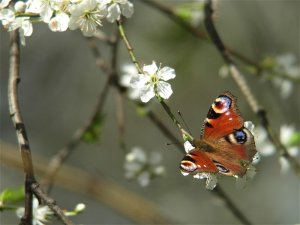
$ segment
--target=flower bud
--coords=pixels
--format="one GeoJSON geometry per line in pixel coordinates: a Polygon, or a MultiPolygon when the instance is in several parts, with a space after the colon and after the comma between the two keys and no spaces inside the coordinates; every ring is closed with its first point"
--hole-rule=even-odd
{"type": "Polygon", "coordinates": [[[26,6],[25,2],[21,1],[17,1],[14,6],[15,11],[19,13],[24,13],[26,8],[26,6]]]}

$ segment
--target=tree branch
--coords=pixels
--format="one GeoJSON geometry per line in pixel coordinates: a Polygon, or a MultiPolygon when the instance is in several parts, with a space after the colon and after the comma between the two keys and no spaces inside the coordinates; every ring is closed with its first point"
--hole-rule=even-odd
{"type": "Polygon", "coordinates": [[[230,53],[225,46],[222,41],[214,25],[213,18],[213,13],[212,0],[207,0],[205,4],[205,22],[206,28],[213,42],[226,63],[229,67],[231,76],[245,97],[254,114],[257,116],[260,122],[267,132],[269,138],[275,145],[280,155],[284,157],[289,161],[297,175],[300,176],[300,166],[295,158],[291,156],[285,146],[282,144],[270,125],[267,117],[266,112],[263,108],[259,106],[258,102],[246,81],[246,80],[237,67],[231,57],[230,53]]]}
{"type": "Polygon", "coordinates": [[[24,215],[21,219],[20,224],[32,224],[32,206],[33,194],[31,188],[31,183],[35,180],[30,148],[24,123],[20,112],[18,96],[18,84],[20,81],[19,71],[20,65],[20,54],[19,31],[17,30],[10,32],[10,65],[9,72],[8,95],[9,109],[11,118],[13,123],[16,130],[17,138],[22,159],[23,164],[23,168],[25,175],[25,210],[24,215]]]}
{"type": "MultiPolygon", "coordinates": [[[[25,174],[25,211],[20,223],[22,225],[31,225],[33,220],[32,208],[33,192],[39,197],[43,192],[39,187],[37,182],[35,180],[30,146],[25,127],[20,110],[19,105],[18,88],[18,84],[20,81],[19,69],[20,67],[20,54],[19,31],[15,30],[9,33],[11,37],[10,56],[10,69],[9,74],[8,95],[9,109],[11,118],[17,133],[17,138],[21,155],[23,165],[23,169],[25,174]]],[[[56,215],[58,215],[59,219],[67,225],[72,225],[72,222],[64,215],[62,210],[57,206],[52,207],[55,213],[60,213],[56,215]]],[[[54,201],[46,196],[42,197],[45,202],[54,201]]]]}
{"type": "MultiPolygon", "coordinates": [[[[76,192],[92,198],[102,203],[137,224],[174,224],[174,221],[172,221],[159,212],[159,206],[139,195],[129,190],[117,183],[102,175],[96,177],[85,171],[68,165],[64,165],[56,177],[56,184],[70,191],[76,192]]],[[[12,168],[22,170],[21,160],[16,155],[16,151],[15,147],[0,141],[2,157],[0,157],[0,164],[12,168]]],[[[35,155],[35,170],[38,176],[46,173],[48,168],[47,164],[48,160],[38,155],[35,155]]],[[[46,195],[35,189],[39,187],[33,182],[33,189],[36,195],[43,199],[48,206],[55,212],[57,208],[54,201],[52,200],[46,195]]]]}
{"type": "MultiPolygon", "coordinates": [[[[210,40],[208,35],[200,29],[193,26],[188,22],[183,19],[177,15],[176,16],[175,10],[174,10],[170,7],[153,0],[141,0],[141,2],[145,3],[151,7],[156,9],[168,16],[170,19],[179,25],[184,29],[193,35],[197,38],[207,42],[211,41],[210,40]]],[[[232,49],[228,47],[226,47],[227,51],[232,55],[247,64],[253,66],[258,70],[260,71],[262,69],[259,64],[232,49]]]]}
{"type": "MultiPolygon", "coordinates": [[[[232,213],[232,214],[236,216],[236,218],[245,224],[250,224],[250,223],[243,214],[221,188],[220,185],[217,189],[212,192],[211,193],[219,197],[225,203],[227,207],[232,213]]],[[[150,109],[147,114],[149,118],[165,136],[175,143],[180,143],[180,142],[169,130],[159,118],[159,117],[154,114],[150,109]]],[[[99,53],[96,45],[90,45],[90,47],[95,48],[97,49],[91,49],[94,54],[94,55],[96,62],[99,61],[100,54],[99,53]]],[[[116,81],[112,83],[120,93],[124,95],[124,89],[121,85],[120,87],[118,80],[116,80],[116,81]]],[[[180,144],[175,145],[177,146],[179,151],[185,154],[184,150],[180,144]]],[[[134,101],[136,105],[140,105],[140,102],[134,101]]],[[[101,67],[98,68],[102,69],[101,67]]],[[[105,69],[106,67],[102,68],[105,69]]],[[[115,77],[118,78],[118,76],[115,77]]]]}

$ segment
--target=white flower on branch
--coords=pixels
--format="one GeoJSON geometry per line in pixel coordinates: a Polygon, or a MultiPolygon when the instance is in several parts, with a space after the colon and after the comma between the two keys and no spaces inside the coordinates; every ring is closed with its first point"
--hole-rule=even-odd
{"type": "Polygon", "coordinates": [[[70,19],[68,15],[69,14],[67,14],[63,12],[59,12],[54,16],[56,17],[51,18],[50,22],[49,23],[49,27],[52,31],[57,32],[62,32],[67,30],[70,19]]]}
{"type": "Polygon", "coordinates": [[[0,14],[0,19],[2,23],[2,24],[4,27],[8,27],[10,23],[12,23],[15,19],[15,14],[13,10],[9,9],[1,9],[0,14]]]}
{"type": "Polygon", "coordinates": [[[140,97],[142,102],[147,102],[156,95],[157,95],[164,99],[168,99],[171,95],[173,92],[170,84],[164,81],[167,81],[171,79],[174,79],[176,75],[174,69],[169,67],[158,68],[155,62],[153,61],[154,62],[150,65],[145,65],[143,68],[143,74],[139,74],[135,76],[133,76],[131,80],[131,84],[132,88],[138,89],[140,93],[140,97]]]}
{"type": "MultiPolygon", "coordinates": [[[[108,8],[107,20],[112,23],[120,19],[121,14],[127,18],[130,18],[134,12],[134,7],[132,3],[130,1],[126,0],[104,0],[104,2],[108,4],[109,5],[108,8]]],[[[101,3],[102,2],[101,0],[97,0],[101,3]]]]}
{"type": "Polygon", "coordinates": [[[185,141],[184,144],[184,148],[186,152],[187,153],[188,153],[192,150],[196,148],[188,141],[185,141]]]}
{"type": "Polygon", "coordinates": [[[291,142],[290,144],[293,135],[296,133],[295,127],[292,125],[287,125],[285,124],[280,127],[280,140],[282,143],[282,144],[286,146],[289,154],[294,157],[298,155],[300,150],[300,147],[296,145],[291,145],[291,142]]]}
{"type": "Polygon", "coordinates": [[[7,7],[9,4],[11,0],[1,0],[0,5],[0,10],[1,10],[7,7]]]}
{"type": "Polygon", "coordinates": [[[196,173],[196,174],[192,176],[197,179],[206,179],[206,189],[213,190],[216,186],[218,181],[217,176],[216,174],[212,173],[207,173],[203,172],[201,173],[196,173]]]}
{"type": "Polygon", "coordinates": [[[131,152],[128,153],[125,158],[126,160],[124,165],[125,171],[125,177],[129,179],[135,179],[139,182],[141,186],[145,187],[145,186],[149,185],[151,179],[163,175],[165,171],[164,167],[160,164],[161,158],[161,154],[157,152],[151,152],[149,156],[148,156],[142,148],[138,147],[134,147],[131,152]]]}
{"type": "Polygon", "coordinates": [[[122,86],[127,88],[128,97],[131,99],[135,100],[139,98],[139,90],[132,88],[130,82],[133,76],[135,76],[139,73],[138,72],[134,64],[124,64],[121,69],[122,70],[122,74],[120,78],[120,83],[122,86]]]}
{"type": "Polygon", "coordinates": [[[290,96],[293,90],[293,83],[291,79],[295,79],[293,78],[299,79],[300,77],[300,67],[298,63],[297,65],[297,61],[295,55],[290,53],[289,53],[278,56],[275,60],[276,60],[275,71],[278,73],[284,75],[282,76],[277,76],[272,80],[274,85],[280,89],[280,94],[282,98],[286,98],[290,96]],[[292,78],[290,79],[286,78],[288,77],[292,78]]]}
{"type": "Polygon", "coordinates": [[[89,37],[93,36],[96,32],[98,27],[102,26],[102,22],[101,20],[106,16],[107,12],[106,6],[105,5],[101,5],[96,2],[96,0],[84,0],[77,5],[73,5],[70,9],[71,17],[70,16],[69,26],[70,30],[80,29],[82,31],[83,35],[89,37]]]}
{"type": "Polygon", "coordinates": [[[28,6],[26,10],[27,13],[35,13],[39,14],[41,18],[45,23],[49,23],[54,11],[51,4],[52,1],[50,0],[29,0],[27,3],[28,6]]]}
{"type": "MultiPolygon", "coordinates": [[[[292,125],[285,125],[285,124],[280,127],[280,132],[279,137],[281,142],[285,147],[288,153],[289,154],[293,157],[295,157],[299,154],[300,148],[297,144],[293,144],[292,142],[294,135],[297,135],[297,131],[296,131],[294,126],[292,125]]],[[[261,155],[266,156],[272,155],[275,153],[276,149],[274,145],[268,138],[267,132],[266,132],[264,128],[260,127],[256,127],[255,129],[256,137],[257,137],[256,141],[256,145],[258,150],[261,155]]],[[[282,172],[285,173],[290,168],[289,166],[289,162],[286,157],[281,156],[279,157],[279,161],[281,168],[282,172]]]]}
{"type": "Polygon", "coordinates": [[[14,6],[15,11],[19,13],[24,13],[26,8],[27,7],[25,2],[21,1],[17,1],[14,6]]]}
{"type": "Polygon", "coordinates": [[[33,31],[33,28],[29,17],[17,17],[13,22],[9,24],[8,31],[12,31],[18,29],[19,29],[20,36],[20,40],[22,45],[25,46],[25,36],[31,36],[33,31]]]}
{"type": "Polygon", "coordinates": [[[268,139],[268,135],[266,131],[263,127],[259,126],[258,125],[255,129],[255,136],[256,146],[259,153],[263,156],[269,156],[274,154],[275,152],[275,147],[272,142],[268,139]]]}
{"type": "MultiPolygon", "coordinates": [[[[48,222],[49,217],[53,215],[53,213],[48,206],[40,206],[38,200],[35,198],[33,198],[32,207],[33,205],[33,215],[32,224],[35,225],[44,225],[45,222],[48,222]]],[[[16,212],[17,217],[22,218],[24,214],[25,210],[24,207],[21,207],[17,209],[16,212]]]]}

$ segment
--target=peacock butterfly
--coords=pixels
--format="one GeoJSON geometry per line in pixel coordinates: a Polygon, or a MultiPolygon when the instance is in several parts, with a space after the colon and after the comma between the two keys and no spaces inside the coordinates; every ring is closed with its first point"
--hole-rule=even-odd
{"type": "Polygon", "coordinates": [[[186,175],[192,173],[192,174],[203,173],[219,173],[224,175],[241,177],[245,174],[257,151],[255,146],[254,137],[248,129],[244,125],[244,121],[236,105],[236,98],[229,92],[224,92],[217,97],[208,111],[207,118],[205,119],[200,139],[194,139],[192,144],[195,148],[187,153],[181,162],[180,167],[182,173],[186,175]]]}

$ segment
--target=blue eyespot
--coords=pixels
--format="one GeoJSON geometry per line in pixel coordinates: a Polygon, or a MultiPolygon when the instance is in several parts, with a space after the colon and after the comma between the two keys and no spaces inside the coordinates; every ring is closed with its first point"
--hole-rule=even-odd
{"type": "Polygon", "coordinates": [[[240,144],[244,144],[247,140],[247,134],[242,130],[238,130],[234,132],[234,136],[237,143],[240,144]]]}
{"type": "Polygon", "coordinates": [[[223,173],[227,173],[230,172],[229,170],[222,165],[218,163],[215,163],[216,167],[218,168],[219,172],[223,173]]]}

